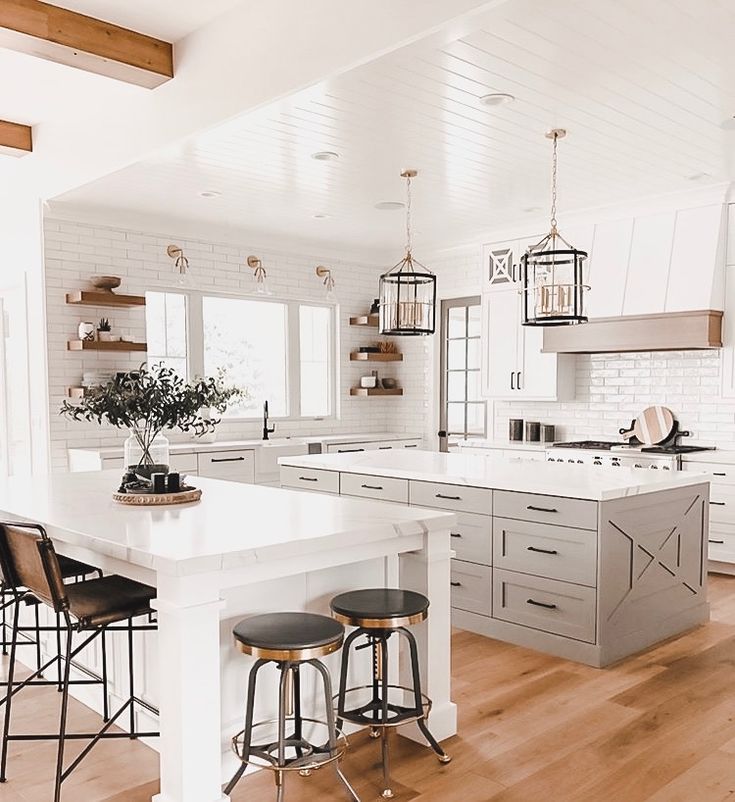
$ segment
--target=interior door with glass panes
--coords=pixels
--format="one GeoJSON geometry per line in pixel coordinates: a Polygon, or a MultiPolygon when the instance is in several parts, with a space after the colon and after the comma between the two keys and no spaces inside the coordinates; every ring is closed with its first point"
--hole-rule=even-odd
{"type": "Polygon", "coordinates": [[[479,296],[443,300],[441,306],[440,413],[439,442],[441,451],[448,451],[453,443],[471,436],[484,437],[486,433],[486,404],[481,395],[481,309],[479,296]]]}

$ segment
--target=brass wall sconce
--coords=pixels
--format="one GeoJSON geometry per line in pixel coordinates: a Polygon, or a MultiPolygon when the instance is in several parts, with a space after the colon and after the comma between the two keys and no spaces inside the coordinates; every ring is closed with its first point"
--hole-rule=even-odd
{"type": "Polygon", "coordinates": [[[254,271],[254,275],[257,285],[256,291],[260,294],[270,295],[271,293],[267,285],[267,271],[263,266],[262,261],[259,257],[251,255],[247,257],[246,263],[248,267],[254,271]]]}
{"type": "Polygon", "coordinates": [[[336,301],[336,294],[334,290],[335,286],[335,282],[330,269],[322,265],[318,265],[315,269],[315,273],[323,282],[323,284],[326,289],[326,299],[330,301],[336,301]]]}
{"type": "Polygon", "coordinates": [[[189,262],[187,258],[184,254],[183,250],[179,245],[169,244],[166,250],[168,256],[174,260],[174,266],[177,276],[177,282],[180,286],[184,286],[188,283],[189,275],[189,262]]]}

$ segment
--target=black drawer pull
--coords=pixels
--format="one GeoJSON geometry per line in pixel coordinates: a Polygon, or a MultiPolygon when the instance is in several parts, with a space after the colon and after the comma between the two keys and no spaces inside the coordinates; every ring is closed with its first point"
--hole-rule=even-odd
{"type": "Polygon", "coordinates": [[[211,458],[211,463],[217,463],[236,462],[245,460],[245,456],[237,456],[239,457],[221,458],[211,458]]]}
{"type": "Polygon", "coordinates": [[[460,533],[451,532],[450,535],[453,538],[462,538],[462,534],[460,533]]]}
{"type": "Polygon", "coordinates": [[[719,506],[726,506],[726,502],[714,501],[710,500],[710,505],[719,506]]]}
{"type": "Polygon", "coordinates": [[[724,477],[728,475],[727,474],[726,472],[713,472],[713,475],[716,476],[720,476],[724,477]]]}
{"type": "Polygon", "coordinates": [[[378,450],[388,450],[392,449],[392,446],[380,446],[379,445],[378,450]]]}
{"type": "Polygon", "coordinates": [[[447,500],[461,501],[461,497],[459,496],[453,496],[445,495],[440,493],[436,493],[434,497],[447,500]]]}
{"type": "Polygon", "coordinates": [[[527,604],[540,607],[547,609],[557,609],[557,604],[549,604],[537,601],[532,598],[527,599],[527,604]]]}
{"type": "Polygon", "coordinates": [[[548,508],[531,505],[527,505],[527,510],[548,513],[558,513],[558,510],[555,508],[548,508]]]}
{"type": "Polygon", "coordinates": [[[301,481],[318,482],[318,478],[300,476],[297,478],[301,481]]]}
{"type": "Polygon", "coordinates": [[[409,445],[404,445],[404,448],[418,448],[418,444],[407,444],[409,445]]]}
{"type": "Polygon", "coordinates": [[[343,453],[362,452],[366,450],[363,448],[351,448],[347,449],[338,449],[338,453],[343,453]]]}
{"type": "Polygon", "coordinates": [[[532,546],[528,546],[527,549],[528,551],[546,554],[551,555],[558,555],[558,551],[556,550],[545,549],[532,546]]]}
{"type": "Polygon", "coordinates": [[[725,541],[724,540],[720,540],[710,539],[707,541],[712,544],[724,544],[725,541]]]}
{"type": "Polygon", "coordinates": [[[452,587],[461,587],[461,583],[458,581],[451,581],[450,583],[452,587]]]}
{"type": "Polygon", "coordinates": [[[361,484],[361,488],[379,491],[381,491],[385,489],[381,486],[377,486],[365,484],[361,484]]]}

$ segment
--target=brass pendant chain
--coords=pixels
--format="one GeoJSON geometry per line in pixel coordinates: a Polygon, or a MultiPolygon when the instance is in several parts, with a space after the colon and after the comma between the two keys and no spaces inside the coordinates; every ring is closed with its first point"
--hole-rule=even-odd
{"type": "Polygon", "coordinates": [[[553,138],[552,178],[551,205],[551,217],[550,221],[552,238],[557,235],[557,220],[556,216],[557,202],[557,181],[558,159],[557,147],[558,145],[558,134],[554,131],[553,138]]]}
{"type": "Polygon", "coordinates": [[[406,195],[407,199],[406,226],[406,254],[409,261],[411,260],[412,241],[411,232],[411,175],[406,175],[407,189],[406,195]]]}

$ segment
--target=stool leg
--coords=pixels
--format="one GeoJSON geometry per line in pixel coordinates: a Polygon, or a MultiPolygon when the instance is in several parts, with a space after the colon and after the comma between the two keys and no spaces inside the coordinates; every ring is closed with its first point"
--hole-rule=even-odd
{"type": "Polygon", "coordinates": [[[224,792],[225,796],[229,796],[245,772],[247,765],[245,761],[249,758],[252,739],[252,732],[254,712],[254,706],[257,676],[260,669],[267,661],[260,659],[253,664],[250,672],[248,684],[248,691],[245,716],[245,724],[243,734],[243,752],[242,757],[243,761],[233,777],[226,787],[224,792]]]}
{"type": "MultiPolygon", "coordinates": [[[[417,645],[413,634],[408,630],[404,628],[397,629],[406,639],[409,646],[415,698],[415,703],[418,711],[423,712],[423,702],[421,689],[420,668],[417,645]]],[[[432,749],[436,754],[440,762],[447,763],[451,761],[451,757],[445,753],[430,731],[423,714],[417,721],[417,725],[426,739],[432,749]]]]}
{"type": "MultiPolygon", "coordinates": [[[[36,660],[37,666],[37,670],[40,671],[42,664],[40,629],[39,609],[40,605],[34,605],[35,610],[34,614],[35,630],[36,660]]],[[[43,679],[43,673],[39,673],[39,678],[43,679]]]]}
{"type": "MultiPolygon", "coordinates": [[[[20,605],[16,603],[14,608],[12,637],[11,642],[9,666],[7,686],[8,691],[6,699],[6,703],[2,745],[2,753],[0,759],[0,782],[5,783],[7,778],[6,770],[7,766],[8,740],[10,728],[14,678],[19,610],[20,605]]],[[[6,630],[3,628],[3,641],[6,637],[6,630]]]]}
{"type": "MultiPolygon", "coordinates": [[[[379,655],[381,694],[381,720],[384,724],[388,719],[388,659],[387,638],[383,636],[379,641],[379,655]]],[[[383,771],[383,779],[384,789],[381,796],[388,799],[393,798],[394,794],[391,787],[389,741],[390,727],[382,726],[381,731],[381,755],[383,771]]]]}
{"type": "Polygon", "coordinates": [[[343,726],[343,715],[345,711],[350,652],[353,642],[362,634],[362,630],[356,629],[345,639],[342,649],[340,673],[340,681],[338,691],[337,714],[336,727],[341,730],[343,726]]]}
{"type": "Polygon", "coordinates": [[[106,724],[109,720],[109,704],[108,683],[106,630],[102,629],[101,637],[102,680],[103,698],[103,720],[106,724]]]}
{"type": "Polygon", "coordinates": [[[65,655],[64,672],[62,683],[62,698],[59,731],[59,735],[56,772],[55,781],[54,802],[60,802],[61,798],[61,790],[63,770],[63,764],[68,707],[69,695],[69,683],[71,663],[72,639],[72,632],[70,628],[67,629],[66,651],[65,655]]]}
{"type": "Polygon", "coordinates": [[[5,601],[6,591],[5,585],[4,584],[0,586],[2,590],[2,599],[3,601],[1,613],[2,617],[2,654],[7,657],[8,653],[7,644],[8,644],[7,637],[6,605],[5,601]]]}
{"type": "MultiPolygon", "coordinates": [[[[328,732],[330,755],[334,755],[338,747],[337,734],[337,726],[335,722],[334,712],[332,702],[333,697],[331,679],[328,669],[318,660],[307,661],[318,671],[322,678],[325,700],[325,713],[328,732]]],[[[350,799],[354,802],[361,802],[353,788],[342,772],[337,761],[334,764],[337,776],[343,784],[348,792],[350,799]]]]}
{"type": "Polygon", "coordinates": [[[57,671],[58,683],[57,690],[60,694],[62,690],[62,656],[61,621],[60,615],[57,611],[56,616],[56,630],[57,650],[58,660],[57,667],[58,665],[57,671]]]}
{"type": "MultiPolygon", "coordinates": [[[[287,708],[289,703],[289,674],[291,670],[291,663],[285,662],[281,664],[280,671],[278,725],[277,743],[278,749],[277,757],[279,769],[285,765],[285,749],[287,708]]],[[[285,796],[284,773],[282,770],[276,770],[277,802],[282,802],[285,796]]]]}
{"type": "Polygon", "coordinates": [[[129,690],[130,699],[129,706],[129,725],[130,739],[135,741],[138,737],[134,734],[136,730],[135,725],[135,708],[133,700],[135,693],[134,654],[133,627],[133,623],[132,618],[128,620],[128,631],[127,635],[128,647],[129,690]]]}

